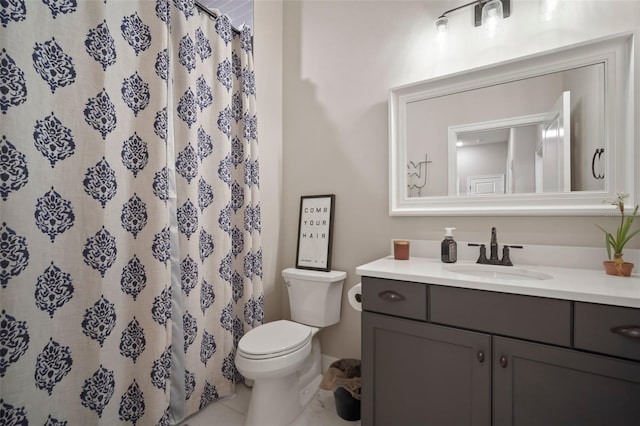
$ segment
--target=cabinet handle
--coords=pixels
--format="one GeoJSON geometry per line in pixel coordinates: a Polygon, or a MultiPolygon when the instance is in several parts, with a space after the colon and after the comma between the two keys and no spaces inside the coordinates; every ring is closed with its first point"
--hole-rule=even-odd
{"type": "Polygon", "coordinates": [[[500,365],[502,368],[506,368],[508,365],[508,360],[506,356],[501,356],[499,360],[500,365]]]}
{"type": "Polygon", "coordinates": [[[480,363],[483,363],[485,359],[485,355],[483,351],[478,351],[477,354],[477,358],[480,363]]]}
{"type": "Polygon", "coordinates": [[[619,326],[611,328],[611,332],[622,336],[636,340],[640,340],[640,326],[634,325],[622,325],[624,326],[619,326]]]}
{"type": "Polygon", "coordinates": [[[394,291],[387,290],[379,293],[378,296],[384,300],[391,302],[399,302],[405,300],[405,297],[398,293],[394,291]]]}

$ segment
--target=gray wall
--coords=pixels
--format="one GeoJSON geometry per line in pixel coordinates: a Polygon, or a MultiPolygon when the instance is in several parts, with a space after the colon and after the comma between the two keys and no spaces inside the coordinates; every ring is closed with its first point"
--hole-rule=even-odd
{"type": "Polygon", "coordinates": [[[507,141],[502,142],[498,142],[457,148],[457,159],[459,186],[458,190],[460,195],[465,195],[468,193],[467,182],[467,177],[472,176],[495,175],[500,174],[504,175],[505,185],[496,193],[505,193],[506,181],[506,169],[508,145],[507,141]]]}
{"type": "MultiPolygon", "coordinates": [[[[288,316],[288,304],[279,271],[295,264],[297,222],[300,195],[336,193],[336,211],[333,247],[333,268],[349,272],[343,294],[359,281],[354,269],[360,264],[388,255],[390,238],[441,239],[445,225],[455,227],[458,240],[488,240],[491,226],[498,226],[500,243],[602,246],[602,234],[593,224],[615,227],[615,218],[594,217],[392,217],[388,215],[388,194],[387,97],[391,87],[541,51],[640,26],[640,1],[567,1],[552,22],[538,22],[538,1],[514,0],[512,16],[505,21],[502,36],[487,40],[480,29],[471,27],[471,10],[467,8],[451,15],[451,31],[446,45],[438,45],[432,23],[441,12],[462,3],[457,1],[287,1],[283,2],[257,0],[255,5],[256,61],[261,140],[265,259],[270,269],[265,272],[268,319],[275,319],[282,302],[282,316],[288,316]],[[277,55],[282,54],[282,74],[278,74],[277,55]],[[277,40],[280,30],[282,36],[281,52],[277,40]],[[279,6],[282,10],[282,22],[277,17],[279,6]],[[282,87],[281,97],[276,93],[279,83],[282,87]],[[280,110],[282,121],[265,123],[277,119],[280,110]]],[[[343,303],[341,323],[322,330],[320,334],[324,353],[336,357],[360,357],[360,315],[343,303]]]]}
{"type": "Polygon", "coordinates": [[[283,318],[282,301],[283,288],[280,275],[279,258],[281,257],[282,235],[281,231],[283,198],[283,181],[282,176],[283,146],[283,48],[282,44],[283,30],[283,4],[281,0],[255,1],[254,54],[257,94],[258,133],[260,154],[260,168],[261,210],[263,254],[263,276],[265,299],[265,321],[271,321],[283,318]]]}

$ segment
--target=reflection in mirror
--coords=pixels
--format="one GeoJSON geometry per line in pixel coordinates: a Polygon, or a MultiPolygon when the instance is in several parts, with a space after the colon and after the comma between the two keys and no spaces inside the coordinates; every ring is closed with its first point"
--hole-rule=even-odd
{"type": "Polygon", "coordinates": [[[536,153],[541,133],[541,124],[534,124],[474,131],[460,132],[450,129],[456,137],[452,143],[456,146],[453,158],[450,158],[450,165],[449,172],[454,174],[455,183],[450,186],[450,195],[487,195],[508,194],[520,192],[536,192],[536,175],[535,171],[536,153]]]}
{"type": "Polygon", "coordinates": [[[422,189],[429,186],[429,166],[431,162],[426,154],[424,161],[415,162],[409,161],[407,168],[407,183],[409,195],[410,197],[413,192],[418,197],[422,197],[422,189]]]}
{"type": "MultiPolygon", "coordinates": [[[[558,99],[550,111],[540,114],[466,125],[449,127],[449,195],[496,195],[501,194],[567,192],[571,192],[571,147],[570,92],[566,91],[558,99]]],[[[577,181],[574,187],[581,186],[577,181]]]]}
{"type": "MultiPolygon", "coordinates": [[[[407,104],[407,193],[409,197],[486,195],[604,190],[605,182],[604,176],[594,177],[591,167],[594,152],[604,150],[604,63],[597,63],[571,69],[435,98],[421,100],[407,104]],[[448,176],[448,180],[428,178],[434,176],[448,176]]],[[[600,155],[598,162],[605,161],[604,155],[600,155]]]]}

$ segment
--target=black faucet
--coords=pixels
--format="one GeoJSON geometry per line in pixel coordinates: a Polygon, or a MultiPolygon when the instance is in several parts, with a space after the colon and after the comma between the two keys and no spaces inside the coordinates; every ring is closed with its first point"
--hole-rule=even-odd
{"type": "Polygon", "coordinates": [[[498,255],[498,246],[497,241],[496,228],[492,226],[491,233],[490,250],[490,254],[489,263],[493,264],[497,264],[499,262],[498,255]]]}
{"type": "Polygon", "coordinates": [[[490,250],[490,257],[486,258],[486,245],[484,244],[469,243],[468,246],[479,246],[480,253],[476,263],[480,264],[484,264],[508,266],[514,266],[510,258],[510,248],[522,249],[523,245],[504,245],[503,250],[502,259],[498,259],[498,248],[496,227],[492,227],[491,231],[490,250]]]}

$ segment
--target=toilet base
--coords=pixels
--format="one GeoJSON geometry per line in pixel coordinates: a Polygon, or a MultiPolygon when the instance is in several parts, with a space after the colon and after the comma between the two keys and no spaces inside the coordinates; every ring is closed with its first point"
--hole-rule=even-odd
{"type": "Polygon", "coordinates": [[[321,382],[323,377],[322,375],[317,375],[314,379],[305,386],[299,393],[300,404],[303,408],[306,407],[317,393],[321,382]]]}
{"type": "Polygon", "coordinates": [[[313,338],[311,353],[299,370],[284,377],[279,377],[271,379],[255,379],[253,386],[249,408],[244,426],[286,426],[296,419],[317,393],[322,377],[320,365],[321,359],[319,339],[313,338]]]}
{"type": "Polygon", "coordinates": [[[298,381],[295,375],[286,379],[260,381],[255,383],[252,392],[251,402],[244,426],[285,426],[297,419],[316,394],[322,379],[321,374],[300,390],[298,381]]]}
{"type": "Polygon", "coordinates": [[[303,409],[299,402],[298,392],[299,393],[297,376],[295,373],[283,378],[256,380],[252,390],[251,400],[245,423],[245,426],[280,426],[287,425],[300,415],[303,409]]]}

